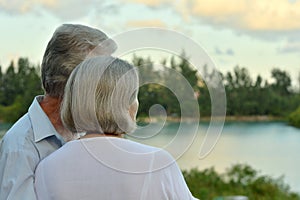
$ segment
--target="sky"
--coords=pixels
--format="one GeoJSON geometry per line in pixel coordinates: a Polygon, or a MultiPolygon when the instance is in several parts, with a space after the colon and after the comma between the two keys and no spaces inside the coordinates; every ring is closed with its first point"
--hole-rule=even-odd
{"type": "Polygon", "coordinates": [[[258,73],[268,80],[271,76],[271,70],[276,67],[287,71],[292,77],[294,86],[300,85],[297,81],[300,71],[300,0],[63,0],[0,0],[0,22],[1,26],[0,49],[0,63],[3,71],[8,66],[11,60],[15,60],[20,57],[28,57],[32,63],[40,63],[46,46],[54,31],[58,26],[64,23],[79,23],[97,28],[112,36],[127,31],[144,27],[159,27],[177,31],[197,42],[208,54],[213,60],[217,68],[222,72],[232,71],[236,65],[247,68],[254,80],[258,73]]]}

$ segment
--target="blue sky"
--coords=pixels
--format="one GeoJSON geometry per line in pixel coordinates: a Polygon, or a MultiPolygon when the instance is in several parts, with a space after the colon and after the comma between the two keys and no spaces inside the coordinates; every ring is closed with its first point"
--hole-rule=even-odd
{"type": "Polygon", "coordinates": [[[239,65],[247,68],[253,77],[260,73],[264,78],[269,78],[271,69],[277,67],[285,70],[290,73],[296,86],[296,80],[300,70],[300,0],[179,0],[175,1],[167,0],[69,0],[62,1],[55,0],[0,0],[0,21],[1,25],[0,52],[0,63],[5,69],[10,61],[19,57],[27,57],[34,63],[40,63],[47,43],[56,28],[63,23],[80,23],[98,28],[112,36],[138,27],[161,27],[179,31],[199,43],[207,52],[215,62],[218,69],[223,72],[232,70],[234,66],[239,65]]]}

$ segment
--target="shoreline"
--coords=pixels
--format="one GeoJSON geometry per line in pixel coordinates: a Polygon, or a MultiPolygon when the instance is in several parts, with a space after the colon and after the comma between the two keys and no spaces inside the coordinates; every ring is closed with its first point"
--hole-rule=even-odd
{"type": "MultiPolygon", "coordinates": [[[[255,116],[226,116],[225,118],[225,122],[272,122],[276,121],[280,122],[281,121],[285,122],[286,120],[285,118],[281,117],[270,116],[262,115],[259,115],[255,116]]],[[[196,121],[205,122],[210,122],[211,118],[211,117],[206,116],[204,117],[200,117],[200,120],[193,118],[185,118],[181,119],[180,117],[167,117],[166,122],[181,122],[181,120],[184,122],[198,122],[196,121]]],[[[137,120],[139,122],[146,123],[155,122],[164,121],[165,118],[161,117],[155,117],[150,119],[149,117],[138,117],[137,120]]],[[[217,118],[219,117],[216,117],[216,121],[224,119],[222,118],[224,117],[217,118]]]]}

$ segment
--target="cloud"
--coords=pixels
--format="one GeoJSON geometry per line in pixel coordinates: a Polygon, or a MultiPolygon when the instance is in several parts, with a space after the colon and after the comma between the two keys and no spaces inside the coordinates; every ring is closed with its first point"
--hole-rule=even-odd
{"type": "Polygon", "coordinates": [[[202,0],[194,0],[190,9],[192,14],[196,17],[204,17],[212,23],[217,24],[224,24],[235,28],[256,31],[262,31],[266,30],[277,31],[282,31],[289,30],[300,29],[300,13],[297,11],[300,10],[300,3],[299,1],[292,3],[286,0],[275,0],[271,1],[267,0],[254,0],[250,1],[244,0],[212,0],[208,1],[202,0]]]}
{"type": "MultiPolygon", "coordinates": [[[[155,10],[165,11],[167,8],[172,10],[175,15],[179,16],[181,20],[179,27],[182,29],[189,26],[190,24],[194,27],[203,25],[207,25],[215,29],[223,29],[231,30],[239,36],[246,35],[258,39],[270,42],[278,41],[277,42],[286,40],[287,44],[283,46],[277,46],[277,53],[293,53],[300,52],[300,11],[300,0],[215,0],[180,0],[176,1],[166,0],[121,0],[123,1],[137,4],[141,4],[155,10]]],[[[215,49],[216,55],[224,55],[231,56],[236,53],[230,49],[226,50],[222,49],[215,49]]],[[[168,22],[167,26],[170,27],[168,22]]]]}
{"type": "Polygon", "coordinates": [[[231,28],[254,31],[286,31],[300,29],[300,1],[276,0],[271,1],[267,0],[208,0],[183,0],[179,1],[161,0],[127,0],[127,2],[133,2],[143,4],[152,7],[157,7],[168,4],[176,9],[176,11],[182,15],[184,19],[194,18],[198,18],[205,22],[216,25],[226,26],[231,28]]]}
{"type": "Polygon", "coordinates": [[[224,54],[223,53],[217,46],[215,49],[215,54],[220,55],[224,54]]]}
{"type": "Polygon", "coordinates": [[[297,43],[288,43],[278,49],[278,53],[300,53],[300,42],[295,42],[297,43]]]}
{"type": "Polygon", "coordinates": [[[91,12],[95,10],[99,11],[99,9],[104,10],[103,8],[111,5],[105,5],[106,1],[100,1],[100,2],[93,0],[76,0],[78,1],[70,0],[62,0],[64,1],[56,0],[25,0],[27,1],[21,0],[0,0],[0,10],[1,10],[10,14],[18,15],[19,14],[36,13],[40,13],[46,11],[50,13],[54,16],[60,19],[65,20],[72,20],[87,16],[91,12]]]}
{"type": "Polygon", "coordinates": [[[158,7],[162,5],[163,4],[168,3],[172,3],[172,1],[168,0],[123,0],[124,2],[137,3],[142,4],[153,7],[158,7]]]}
{"type": "Polygon", "coordinates": [[[234,51],[231,49],[227,49],[225,53],[228,55],[233,56],[234,55],[234,51]]]}
{"type": "Polygon", "coordinates": [[[218,55],[222,55],[233,56],[235,54],[233,50],[230,48],[229,48],[226,50],[222,50],[218,47],[215,47],[215,54],[218,55]]]}
{"type": "Polygon", "coordinates": [[[37,7],[35,6],[40,6],[44,7],[53,8],[57,7],[59,2],[58,0],[25,0],[27,1],[21,0],[0,0],[0,9],[12,14],[22,14],[27,13],[35,9],[37,7]]]}
{"type": "Polygon", "coordinates": [[[140,20],[128,21],[126,25],[128,27],[166,27],[166,24],[162,21],[158,19],[153,19],[155,20],[140,20]]]}
{"type": "MultiPolygon", "coordinates": [[[[141,4],[152,8],[163,9],[167,6],[177,12],[184,20],[195,19],[210,24],[218,26],[222,26],[245,31],[281,31],[300,30],[300,1],[292,0],[235,0],[180,0],[176,1],[168,0],[114,0],[113,3],[118,4],[122,3],[141,4]]],[[[58,0],[0,0],[0,9],[13,14],[22,14],[38,10],[41,8],[46,10],[58,17],[64,19],[77,19],[88,14],[92,11],[98,8],[104,7],[109,1],[87,0],[66,0],[62,1],[58,0]]]]}

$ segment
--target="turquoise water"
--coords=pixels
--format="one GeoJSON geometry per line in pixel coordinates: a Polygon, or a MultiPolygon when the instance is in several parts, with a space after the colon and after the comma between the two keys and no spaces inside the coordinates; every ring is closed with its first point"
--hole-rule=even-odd
{"type": "MultiPolygon", "coordinates": [[[[217,171],[222,172],[232,165],[238,163],[243,163],[248,164],[263,174],[278,178],[283,175],[285,182],[289,184],[292,190],[300,193],[300,129],[289,126],[282,122],[234,122],[230,123],[226,123],[223,129],[220,137],[216,145],[208,155],[202,159],[199,159],[199,153],[208,125],[209,124],[200,124],[196,139],[194,140],[192,144],[177,161],[182,169],[198,168],[202,169],[214,166],[217,171]]],[[[165,129],[160,132],[149,144],[157,146],[163,147],[175,137],[178,124],[169,124],[165,129]]],[[[178,145],[171,149],[171,153],[176,156],[176,150],[181,149],[180,143],[185,144],[185,137],[180,137],[178,145]]],[[[190,134],[187,129],[187,135],[190,134]]]]}
{"type": "MultiPolygon", "coordinates": [[[[198,130],[194,132],[193,127],[198,124],[185,124],[181,127],[184,134],[181,135],[177,133],[179,125],[178,123],[167,123],[162,130],[159,131],[159,125],[157,124],[150,128],[148,132],[143,130],[135,133],[136,138],[128,137],[143,143],[165,148],[177,159],[179,166],[183,169],[188,169],[196,167],[202,169],[214,166],[217,171],[222,172],[233,164],[240,163],[244,163],[248,164],[257,170],[264,174],[277,178],[283,175],[286,183],[290,185],[292,190],[300,193],[300,129],[289,126],[281,122],[233,122],[231,123],[226,123],[221,133],[219,140],[215,146],[206,157],[199,159],[199,151],[209,124],[207,123],[201,123],[198,130]]],[[[0,124],[0,135],[7,129],[8,125],[4,126],[0,124]]]]}

